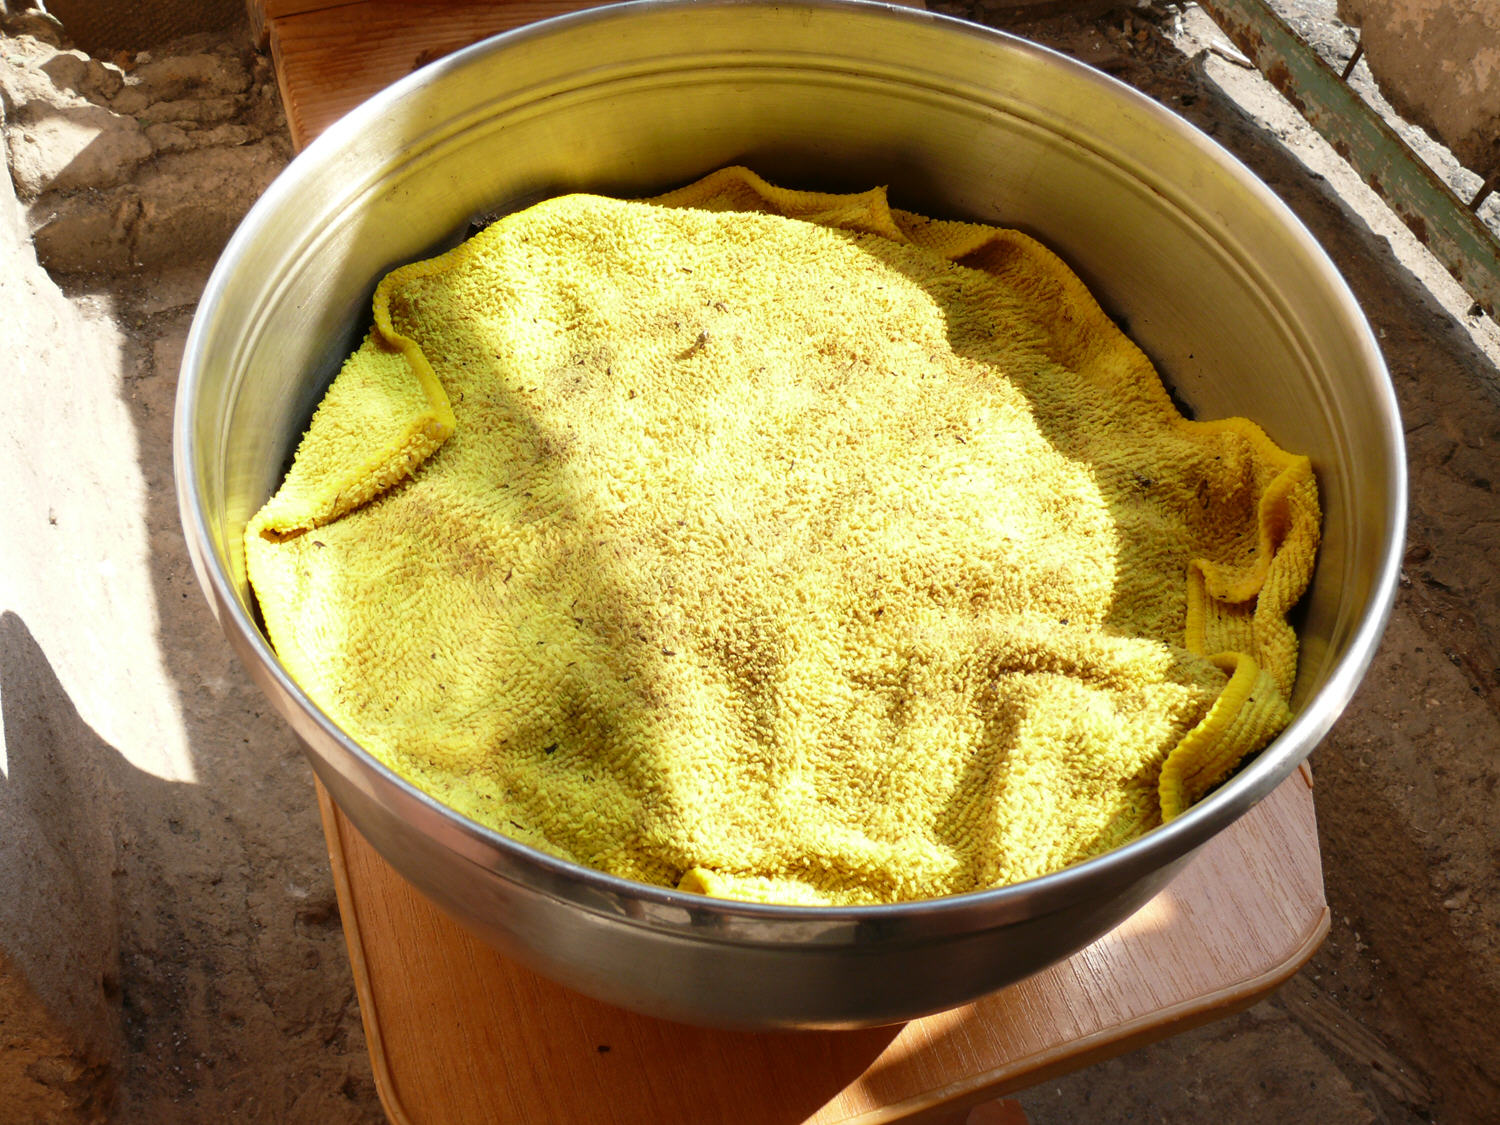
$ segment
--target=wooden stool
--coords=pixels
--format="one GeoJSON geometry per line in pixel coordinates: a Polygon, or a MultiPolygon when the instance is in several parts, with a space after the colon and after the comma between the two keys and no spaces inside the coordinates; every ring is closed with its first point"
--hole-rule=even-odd
{"type": "Polygon", "coordinates": [[[472,937],[391,870],[319,788],[323,819],[379,1096],[396,1125],[862,1125],[950,1121],[968,1107],[1247,1007],[1295,973],[1319,945],[1328,930],[1309,774],[1300,769],[1259,806],[1209,843],[1172,884],[1122,925],[1066,961],[971,1005],[897,1026],[862,1031],[759,1034],[708,1031],[639,1016],[578,995],[510,962],[472,937]]]}
{"type": "MultiPolygon", "coordinates": [[[[1309,958],[1328,930],[1309,774],[1305,767],[1201,852],[1170,886],[1122,925],[1064,963],[966,1007],[897,1026],[856,1032],[759,1034],[706,1031],[642,1017],[585,998],[522,969],[469,936],[390,869],[318,787],[323,820],[377,1086],[386,1110],[397,1125],[742,1125],[822,1125],[952,1121],[973,1105],[1253,1004],[1289,977],[1309,958]]],[[[529,21],[592,5],[578,0],[251,0],[252,16],[271,44],[294,141],[300,148],[350,107],[415,68],[470,42],[529,21]]]]}

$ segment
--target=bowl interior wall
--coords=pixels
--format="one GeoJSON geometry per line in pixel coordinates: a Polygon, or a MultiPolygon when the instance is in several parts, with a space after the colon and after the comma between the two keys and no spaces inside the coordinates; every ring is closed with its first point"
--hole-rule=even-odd
{"type": "MultiPolygon", "coordinates": [[[[1113,111],[1093,80],[1048,74],[1053,99],[1044,109],[1011,100],[1001,73],[985,98],[931,88],[919,72],[874,78],[849,64],[816,71],[725,65],[723,60],[659,59],[660,70],[581,78],[572,88],[541,98],[495,96],[481,66],[437,106],[417,95],[347,145],[355,151],[334,161],[325,153],[293,205],[316,220],[285,223],[286,237],[247,248],[234,289],[248,325],[231,321],[218,378],[234,392],[219,408],[224,457],[212,497],[225,558],[246,599],[239,537],[246,520],[273,490],[324,387],[366,328],[372,286],[387,269],[452,245],[477,213],[503,212],[567,190],[642,195],[675,186],[724,164],[740,162],[791,186],[856,190],[887,183],[896,205],[931,214],[1014,226],[1040,238],[1073,266],[1200,417],[1249,415],[1286,448],[1307,452],[1317,464],[1325,508],[1325,549],[1302,627],[1309,640],[1298,696],[1316,686],[1368,599],[1369,553],[1379,544],[1379,519],[1357,518],[1350,481],[1372,494],[1385,473],[1347,433],[1362,405],[1338,375],[1354,365],[1351,342],[1318,330],[1318,317],[1333,312],[1303,271],[1275,270],[1289,240],[1260,209],[1202,169],[1169,183],[1158,169],[1186,158],[1142,123],[1113,111]]],[[[1023,55],[1010,70],[1035,70],[1036,60],[1023,55]]]]}

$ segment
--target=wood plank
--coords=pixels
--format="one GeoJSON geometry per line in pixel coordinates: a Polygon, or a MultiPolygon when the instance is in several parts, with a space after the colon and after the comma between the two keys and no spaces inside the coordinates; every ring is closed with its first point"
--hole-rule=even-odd
{"type": "Polygon", "coordinates": [[[326,8],[352,5],[364,2],[364,0],[244,0],[253,41],[262,48],[266,45],[271,21],[279,17],[326,8]]]}
{"type": "Polygon", "coordinates": [[[267,21],[284,16],[319,10],[360,4],[366,0],[248,0],[249,7],[259,10],[261,17],[267,21]]]}
{"type": "Polygon", "coordinates": [[[903,1025],[856,1032],[759,1034],[704,1031],[628,1013],[576,994],[511,963],[473,938],[396,875],[319,789],[341,907],[380,1095],[397,1125],[458,1121],[504,1125],[534,1122],[616,1125],[857,1125],[944,1120],[958,1110],[1249,1005],[1294,973],[1320,943],[1328,927],[1309,776],[1301,771],[1207,847],[1169,888],[1115,930],[1065,962],[974,1004],[903,1025]]]}
{"type": "MultiPolygon", "coordinates": [[[[473,42],[534,21],[598,5],[600,0],[366,0],[356,5],[346,4],[288,13],[268,20],[271,47],[293,142],[300,149],[335,120],[389,84],[424,65],[473,42]]],[[[290,3],[314,3],[318,0],[283,0],[290,3]]]]}
{"type": "MultiPolygon", "coordinates": [[[[345,113],[391,83],[430,62],[481,39],[535,21],[600,5],[603,0],[250,0],[266,4],[266,25],[293,142],[299,149],[345,113]]],[[[925,7],[924,0],[894,0],[912,7],[925,7]]]]}

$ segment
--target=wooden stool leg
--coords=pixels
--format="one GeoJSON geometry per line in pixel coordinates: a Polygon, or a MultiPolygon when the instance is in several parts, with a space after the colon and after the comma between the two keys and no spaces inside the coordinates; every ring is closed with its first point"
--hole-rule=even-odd
{"type": "Polygon", "coordinates": [[[920,1125],[1028,1125],[1028,1119],[1019,1102],[1009,1098],[1003,1098],[936,1117],[923,1117],[920,1125]]]}
{"type": "Polygon", "coordinates": [[[971,1110],[967,1118],[966,1125],[1028,1125],[1027,1117],[1019,1102],[1007,1098],[982,1104],[971,1110]]]}

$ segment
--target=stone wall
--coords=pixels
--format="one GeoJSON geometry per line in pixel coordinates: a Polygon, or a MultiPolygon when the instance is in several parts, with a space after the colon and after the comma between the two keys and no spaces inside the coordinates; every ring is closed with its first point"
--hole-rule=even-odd
{"type": "Polygon", "coordinates": [[[1448,146],[1463,164],[1484,177],[1500,171],[1500,5],[1493,0],[1338,0],[1339,17],[1359,27],[1368,63],[1383,93],[1400,113],[1423,127],[1448,146]]]}
{"type": "Polygon", "coordinates": [[[205,41],[202,49],[154,57],[150,52],[122,52],[108,62],[25,35],[12,40],[0,73],[0,94],[10,166],[17,196],[27,205],[27,224],[41,262],[53,274],[115,274],[170,267],[216,256],[246,210],[285,163],[289,153],[268,59],[221,40],[205,41]]]}

